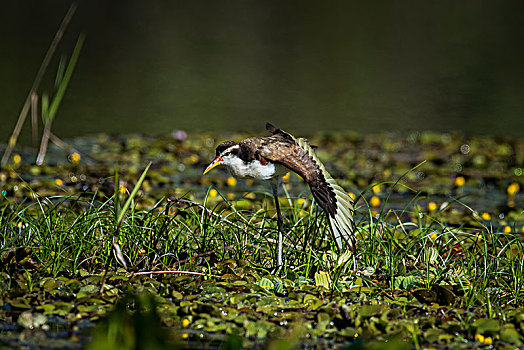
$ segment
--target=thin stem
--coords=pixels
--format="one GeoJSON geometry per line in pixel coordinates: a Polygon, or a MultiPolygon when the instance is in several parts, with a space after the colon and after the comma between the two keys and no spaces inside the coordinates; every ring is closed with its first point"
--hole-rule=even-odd
{"type": "Polygon", "coordinates": [[[8,160],[15,145],[30,108],[32,95],[38,88],[52,57],[53,56],[60,41],[70,21],[76,10],[76,4],[73,3],[66,14],[43,60],[21,111],[19,117],[2,158],[1,163],[3,165],[7,164],[8,160]]]}
{"type": "Polygon", "coordinates": [[[272,190],[276,208],[277,214],[277,224],[279,233],[278,236],[278,242],[277,261],[277,265],[278,267],[282,266],[282,261],[283,239],[283,222],[281,214],[280,207],[278,199],[278,180],[274,181],[271,181],[272,190]]]}
{"type": "Polygon", "coordinates": [[[37,112],[38,104],[38,94],[34,91],[31,95],[31,110],[32,132],[32,141],[33,147],[36,147],[38,140],[38,110],[37,112]]]}

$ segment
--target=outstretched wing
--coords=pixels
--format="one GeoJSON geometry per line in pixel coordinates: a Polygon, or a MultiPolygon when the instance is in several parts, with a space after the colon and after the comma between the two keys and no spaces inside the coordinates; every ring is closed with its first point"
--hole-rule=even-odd
{"type": "Polygon", "coordinates": [[[266,128],[274,135],[267,138],[272,141],[260,145],[258,151],[261,156],[275,163],[281,164],[300,175],[309,185],[315,201],[326,211],[330,226],[338,248],[343,250],[343,239],[347,242],[352,250],[354,250],[355,244],[353,231],[354,227],[353,218],[353,201],[345,191],[341,188],[327,171],[322,163],[316,155],[308,140],[301,138],[296,139],[291,135],[267,123],[266,128]]]}

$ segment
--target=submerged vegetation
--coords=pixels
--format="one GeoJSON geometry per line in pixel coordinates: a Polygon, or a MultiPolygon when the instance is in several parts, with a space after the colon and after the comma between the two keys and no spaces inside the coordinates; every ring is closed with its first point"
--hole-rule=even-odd
{"type": "MultiPolygon", "coordinates": [[[[298,345],[320,348],[351,346],[426,348],[465,348],[491,346],[512,349],[524,342],[524,250],[523,189],[524,140],[502,141],[486,137],[464,138],[457,135],[424,133],[359,136],[352,134],[313,135],[312,140],[329,170],[357,200],[357,253],[338,252],[327,232],[325,220],[298,176],[285,175],[281,203],[285,218],[284,268],[275,272],[276,215],[266,188],[261,184],[235,179],[218,170],[213,177],[201,177],[201,172],[212,157],[217,135],[188,135],[180,131],[160,138],[102,136],[71,140],[73,152],[67,155],[51,145],[45,166],[32,165],[37,151],[18,149],[7,166],[0,169],[0,345],[20,347],[102,347],[193,348],[204,344],[211,348],[261,347],[285,349],[298,345]]],[[[246,135],[230,135],[226,138],[239,139],[246,135]]]]}

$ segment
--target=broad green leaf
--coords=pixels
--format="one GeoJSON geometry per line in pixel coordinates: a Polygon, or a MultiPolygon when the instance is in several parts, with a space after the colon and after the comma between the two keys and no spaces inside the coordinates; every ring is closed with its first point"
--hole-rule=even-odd
{"type": "Polygon", "coordinates": [[[483,319],[478,319],[473,322],[473,327],[476,327],[477,331],[477,333],[482,334],[486,332],[498,332],[500,329],[500,324],[498,320],[494,319],[491,319],[485,318],[483,319]]]}
{"type": "Polygon", "coordinates": [[[273,290],[275,286],[275,285],[272,281],[267,278],[263,277],[258,283],[259,286],[267,290],[273,290]]]}
{"type": "Polygon", "coordinates": [[[324,271],[318,271],[320,272],[316,272],[314,277],[316,286],[321,286],[329,290],[331,287],[331,279],[330,274],[324,271]]]}

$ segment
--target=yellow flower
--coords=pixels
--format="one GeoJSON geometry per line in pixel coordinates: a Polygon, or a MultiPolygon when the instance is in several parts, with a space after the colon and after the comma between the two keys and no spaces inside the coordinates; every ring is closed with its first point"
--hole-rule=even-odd
{"type": "Polygon", "coordinates": [[[503,228],[503,232],[506,233],[511,233],[511,228],[510,226],[506,226],[503,228]]]}
{"type": "Polygon", "coordinates": [[[434,202],[429,202],[428,205],[428,209],[431,211],[433,211],[437,209],[437,204],[434,202]]]}
{"type": "Polygon", "coordinates": [[[182,322],[182,326],[185,328],[189,326],[190,322],[188,319],[183,319],[182,322]]]}
{"type": "Polygon", "coordinates": [[[78,180],[78,178],[74,175],[73,174],[70,178],[71,182],[76,183],[78,180]]]}
{"type": "Polygon", "coordinates": [[[61,186],[63,185],[63,180],[59,178],[58,178],[56,179],[55,179],[54,183],[56,184],[54,185],[61,186]]]}
{"type": "Polygon", "coordinates": [[[520,188],[519,184],[515,182],[508,186],[507,191],[508,195],[512,196],[518,192],[519,192],[520,188]]]}
{"type": "Polygon", "coordinates": [[[484,336],[480,334],[476,334],[475,337],[475,341],[480,343],[484,343],[485,338],[484,337],[484,336]]]}
{"type": "Polygon", "coordinates": [[[233,177],[228,177],[227,181],[227,185],[231,187],[235,186],[237,184],[237,180],[233,177]]]}
{"type": "Polygon", "coordinates": [[[380,204],[380,199],[376,196],[372,196],[374,197],[371,197],[370,201],[370,205],[373,207],[378,207],[380,204]]]}
{"type": "Polygon", "coordinates": [[[487,220],[491,220],[491,215],[489,213],[485,212],[481,214],[482,219],[483,219],[487,221],[487,220]]]}
{"type": "Polygon", "coordinates": [[[14,164],[19,164],[21,161],[21,156],[18,154],[14,154],[13,159],[14,164]]]}
{"type": "Polygon", "coordinates": [[[229,192],[228,194],[227,192],[226,198],[229,200],[234,200],[235,198],[235,194],[231,192],[229,192]]]}
{"type": "Polygon", "coordinates": [[[432,233],[431,233],[429,237],[430,237],[431,240],[435,240],[437,238],[437,234],[438,233],[434,232],[432,233]]]}
{"type": "Polygon", "coordinates": [[[289,182],[290,176],[290,172],[288,172],[282,177],[282,181],[285,183],[289,182]]]}
{"type": "Polygon", "coordinates": [[[484,344],[489,345],[493,344],[492,343],[492,338],[490,337],[485,337],[484,340],[484,344]]]}
{"type": "Polygon", "coordinates": [[[356,338],[360,335],[357,333],[356,333],[354,334],[354,338],[356,338]]]}
{"type": "Polygon", "coordinates": [[[464,177],[462,176],[458,176],[455,180],[455,185],[460,187],[464,185],[466,181],[464,177]]]}
{"type": "Polygon", "coordinates": [[[182,339],[188,339],[189,335],[187,333],[183,333],[182,335],[182,339]]]}
{"type": "Polygon", "coordinates": [[[215,189],[211,189],[209,192],[209,197],[216,197],[218,195],[218,191],[215,189]]]}
{"type": "Polygon", "coordinates": [[[375,185],[372,189],[373,193],[377,194],[378,193],[381,191],[380,185],[375,185]]]}
{"type": "Polygon", "coordinates": [[[301,206],[305,204],[306,203],[306,199],[302,198],[300,198],[297,200],[297,204],[301,206]]]}
{"type": "Polygon", "coordinates": [[[351,199],[355,200],[356,196],[353,192],[347,192],[347,193],[351,199]]]}
{"type": "Polygon", "coordinates": [[[248,193],[244,193],[244,197],[248,199],[252,199],[250,200],[256,199],[256,194],[252,192],[246,192],[248,193]]]}
{"type": "Polygon", "coordinates": [[[81,155],[79,153],[75,152],[74,151],[71,155],[71,162],[74,164],[78,163],[80,161],[81,157],[81,155]]]}
{"type": "Polygon", "coordinates": [[[193,154],[187,158],[187,160],[189,164],[193,164],[197,163],[199,158],[198,155],[194,154],[193,154]]]}
{"type": "Polygon", "coordinates": [[[121,194],[125,194],[126,192],[126,187],[124,185],[120,185],[119,188],[119,193],[121,194]]]}

